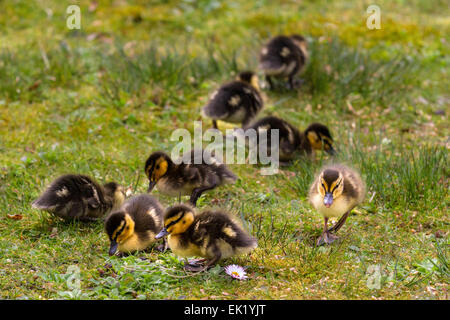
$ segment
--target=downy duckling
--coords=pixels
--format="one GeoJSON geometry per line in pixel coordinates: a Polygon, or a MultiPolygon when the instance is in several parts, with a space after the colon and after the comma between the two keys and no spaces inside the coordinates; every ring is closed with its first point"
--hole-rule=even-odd
{"type": "Polygon", "coordinates": [[[161,193],[173,196],[190,195],[190,202],[195,206],[198,199],[204,191],[213,189],[225,183],[234,183],[237,178],[228,168],[227,166],[212,156],[207,154],[204,150],[192,150],[189,159],[186,161],[179,159],[174,162],[166,153],[159,151],[152,153],[147,160],[145,164],[145,173],[149,180],[149,184],[148,193],[156,186],[161,193]]]}
{"type": "Polygon", "coordinates": [[[109,255],[114,255],[117,251],[122,254],[143,250],[156,241],[155,235],[163,228],[163,217],[164,209],[156,198],[146,194],[142,194],[130,198],[125,202],[119,210],[111,213],[105,220],[105,229],[110,241],[109,255]]]}
{"type": "Polygon", "coordinates": [[[88,176],[75,174],[69,174],[58,177],[50,185],[39,198],[32,202],[32,207],[38,209],[47,211],[57,216],[68,220],[73,219],[84,221],[92,221],[103,217],[112,210],[120,207],[125,199],[125,194],[123,188],[115,182],[108,183],[102,186],[88,176]]]}
{"type": "Polygon", "coordinates": [[[308,57],[307,42],[303,36],[297,35],[285,36],[281,35],[273,38],[262,48],[260,55],[260,68],[266,76],[266,79],[271,89],[275,88],[274,87],[271,77],[288,78],[288,84],[290,89],[294,89],[294,76],[302,70],[308,57]]]}
{"type": "Polygon", "coordinates": [[[164,216],[164,227],[156,237],[157,239],[168,235],[168,244],[171,250],[177,255],[184,257],[198,256],[209,260],[204,266],[196,264],[186,264],[185,269],[189,271],[201,271],[213,266],[217,261],[237,255],[248,253],[257,247],[257,240],[246,233],[234,219],[230,214],[222,211],[212,211],[208,210],[197,214],[194,209],[186,205],[181,204],[168,208],[164,216]]]}
{"type": "Polygon", "coordinates": [[[241,123],[242,126],[246,124],[255,117],[258,112],[263,108],[263,100],[260,92],[257,75],[251,71],[247,71],[239,73],[239,74],[236,80],[223,85],[211,95],[209,102],[207,104],[202,110],[203,115],[212,119],[213,128],[218,129],[217,120],[232,123],[241,123]]]}
{"type": "Polygon", "coordinates": [[[301,132],[295,127],[288,122],[280,118],[273,116],[268,116],[258,120],[245,128],[245,130],[252,129],[256,130],[257,134],[258,147],[260,141],[266,141],[259,139],[259,133],[263,130],[267,130],[267,139],[268,155],[271,155],[271,130],[278,129],[279,139],[279,160],[283,162],[287,162],[295,158],[296,153],[310,155],[315,150],[323,150],[332,155],[336,153],[335,149],[333,147],[333,140],[329,130],[325,125],[318,123],[313,123],[303,132],[301,132]]]}
{"type": "Polygon", "coordinates": [[[324,218],[324,227],[323,232],[317,241],[317,245],[321,245],[324,243],[329,244],[339,238],[331,233],[337,232],[343,225],[352,209],[363,201],[365,194],[365,185],[357,172],[341,164],[326,166],[316,178],[311,187],[309,193],[309,199],[314,208],[320,212],[324,218]],[[341,218],[332,228],[328,229],[328,219],[332,217],[341,218]]]}

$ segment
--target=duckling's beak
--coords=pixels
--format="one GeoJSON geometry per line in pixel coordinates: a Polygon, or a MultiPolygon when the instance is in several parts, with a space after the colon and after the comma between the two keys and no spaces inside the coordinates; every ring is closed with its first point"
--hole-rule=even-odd
{"type": "Polygon", "coordinates": [[[327,153],[333,156],[337,154],[337,152],[331,145],[330,148],[327,150],[326,151],[327,153]]]}
{"type": "Polygon", "coordinates": [[[327,192],[324,197],[324,205],[328,208],[332,205],[333,201],[333,194],[329,192],[327,192]]]}
{"type": "Polygon", "coordinates": [[[147,191],[149,193],[150,193],[156,184],[156,182],[154,181],[150,181],[149,183],[149,187],[147,191]]]}
{"type": "Polygon", "coordinates": [[[115,254],[117,250],[118,246],[118,243],[115,241],[111,241],[111,243],[109,251],[109,255],[111,256],[115,254]]]}
{"type": "Polygon", "coordinates": [[[169,233],[165,227],[161,230],[161,232],[156,235],[155,238],[158,239],[159,239],[168,235],[169,235],[169,233]]]}

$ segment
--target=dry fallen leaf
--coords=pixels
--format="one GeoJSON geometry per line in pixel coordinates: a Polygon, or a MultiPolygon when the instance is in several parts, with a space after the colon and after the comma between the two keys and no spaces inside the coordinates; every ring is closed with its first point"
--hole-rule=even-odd
{"type": "Polygon", "coordinates": [[[38,80],[34,82],[28,89],[30,91],[34,90],[38,88],[42,82],[41,80],[38,80]]]}
{"type": "Polygon", "coordinates": [[[11,219],[17,220],[21,220],[23,217],[22,215],[18,214],[10,215],[12,214],[7,214],[7,217],[11,219]]]}

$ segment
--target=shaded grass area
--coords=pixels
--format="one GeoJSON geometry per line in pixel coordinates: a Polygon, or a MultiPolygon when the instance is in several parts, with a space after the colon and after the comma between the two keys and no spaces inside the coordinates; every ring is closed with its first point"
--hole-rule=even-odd
{"type": "MultiPolygon", "coordinates": [[[[88,1],[81,1],[85,25],[79,33],[64,29],[64,3],[51,3],[52,15],[35,1],[12,5],[1,3],[2,9],[18,23],[13,30],[1,17],[0,24],[6,28],[0,47],[0,253],[0,296],[6,298],[181,299],[185,298],[296,299],[346,298],[423,299],[448,299],[448,133],[448,45],[440,39],[446,30],[445,23],[439,24],[440,11],[419,0],[415,9],[400,1],[379,3],[386,13],[386,29],[369,35],[360,22],[365,3],[359,2],[352,7],[343,1],[335,1],[326,8],[323,1],[295,3],[282,0],[276,7],[272,2],[156,1],[150,6],[143,1],[106,7],[101,0],[97,9],[90,11],[88,1]],[[339,154],[337,160],[347,163],[361,172],[369,190],[365,202],[355,210],[340,233],[342,241],[333,246],[317,248],[313,245],[321,230],[321,217],[311,209],[306,199],[309,186],[320,167],[333,160],[320,153],[313,159],[299,159],[273,176],[260,176],[258,166],[230,165],[240,178],[235,185],[223,187],[202,196],[198,203],[201,209],[212,206],[226,208],[242,218],[245,226],[260,242],[253,255],[230,259],[208,272],[193,276],[182,271],[182,261],[170,253],[161,254],[151,250],[124,258],[107,257],[107,239],[101,223],[67,223],[30,208],[30,204],[50,181],[62,173],[73,172],[88,174],[102,182],[115,180],[139,193],[146,189],[143,165],[148,154],[155,149],[170,150],[176,143],[169,139],[172,130],[183,127],[193,132],[193,120],[201,120],[200,111],[208,96],[220,83],[232,79],[240,69],[255,69],[259,48],[270,34],[299,31],[308,35],[311,58],[303,74],[304,86],[297,92],[286,91],[281,84],[276,92],[264,91],[266,104],[263,115],[273,114],[289,120],[302,130],[313,120],[328,124],[333,134],[339,154]],[[238,282],[226,276],[220,268],[230,262],[248,267],[250,281],[238,282]],[[31,21],[47,21],[54,36],[50,37],[45,28],[30,30],[31,21]],[[73,266],[79,267],[81,290],[73,290],[74,278],[70,271],[73,266]],[[413,14],[398,19],[399,8],[413,14]],[[7,214],[21,214],[22,220],[10,220],[7,214]]],[[[175,200],[155,193],[166,207],[175,200]]]]}

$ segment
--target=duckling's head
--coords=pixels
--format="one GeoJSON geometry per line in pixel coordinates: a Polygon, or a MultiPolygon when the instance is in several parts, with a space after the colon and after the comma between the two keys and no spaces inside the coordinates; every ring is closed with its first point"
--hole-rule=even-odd
{"type": "Polygon", "coordinates": [[[118,208],[122,205],[125,200],[126,197],[125,192],[122,186],[115,182],[111,182],[104,184],[104,188],[107,195],[111,197],[113,200],[113,208],[118,208]]]}
{"type": "Polygon", "coordinates": [[[243,71],[245,72],[240,72],[237,77],[237,80],[240,81],[244,82],[249,84],[257,90],[259,90],[259,85],[258,76],[252,71],[243,71]]]}
{"type": "Polygon", "coordinates": [[[148,192],[151,192],[154,187],[160,178],[161,178],[165,175],[173,164],[172,160],[165,152],[158,151],[151,154],[147,160],[145,166],[145,173],[149,180],[149,185],[148,192]]]}
{"type": "Polygon", "coordinates": [[[170,234],[173,235],[184,233],[189,227],[193,223],[195,214],[193,208],[186,205],[180,204],[181,205],[176,205],[169,208],[167,210],[164,217],[164,227],[162,230],[155,238],[158,239],[170,234]]]}
{"type": "Polygon", "coordinates": [[[128,213],[127,214],[124,210],[120,210],[113,213],[108,217],[105,223],[105,229],[108,236],[110,240],[110,246],[109,255],[114,255],[116,252],[119,245],[127,240],[134,232],[135,223],[128,213]]]}
{"type": "Polygon", "coordinates": [[[334,200],[341,196],[343,191],[344,185],[344,178],[341,172],[334,169],[325,169],[320,175],[318,185],[318,191],[323,197],[323,201],[324,205],[328,208],[332,205],[334,200]]]}
{"type": "Polygon", "coordinates": [[[312,148],[316,150],[324,150],[328,153],[332,155],[337,154],[333,146],[333,140],[329,130],[325,125],[318,123],[312,123],[305,131],[305,136],[308,140],[312,148]]]}

